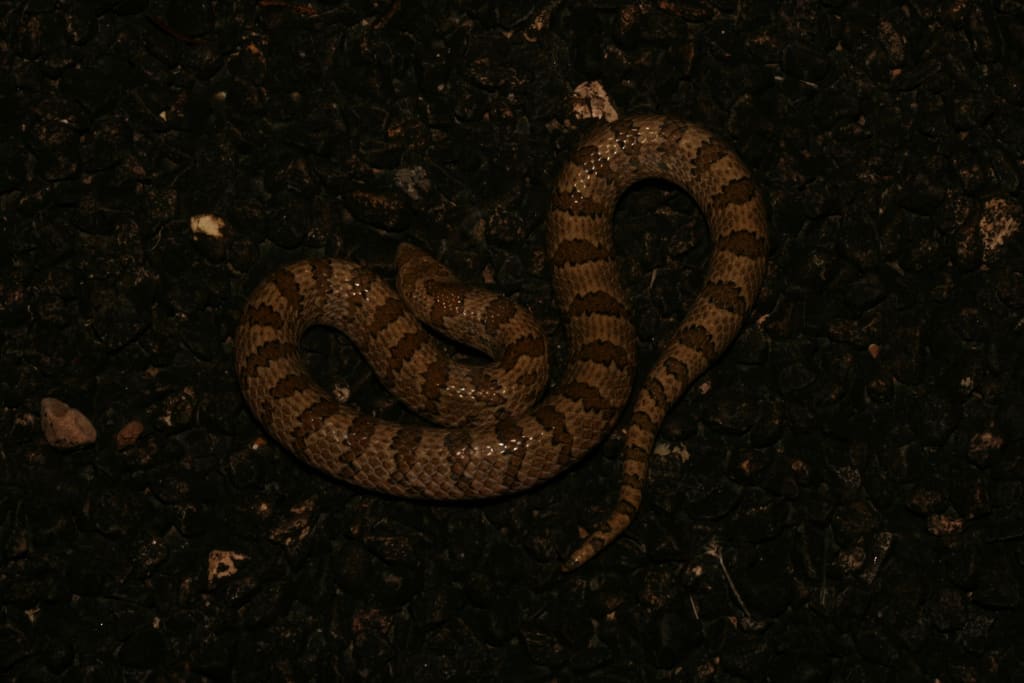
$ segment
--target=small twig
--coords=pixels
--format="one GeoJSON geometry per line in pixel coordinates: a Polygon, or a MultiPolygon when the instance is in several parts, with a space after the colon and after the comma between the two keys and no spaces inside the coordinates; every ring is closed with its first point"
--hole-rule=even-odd
{"type": "Polygon", "coordinates": [[[162,17],[151,15],[146,16],[152,24],[167,35],[181,42],[192,45],[201,44],[205,42],[203,39],[197,38],[184,34],[170,26],[162,17]]]}
{"type": "Polygon", "coordinates": [[[730,575],[716,541],[712,541],[705,552],[708,555],[717,559],[729,586],[736,600],[743,611],[747,620],[754,620],[730,575]]]}

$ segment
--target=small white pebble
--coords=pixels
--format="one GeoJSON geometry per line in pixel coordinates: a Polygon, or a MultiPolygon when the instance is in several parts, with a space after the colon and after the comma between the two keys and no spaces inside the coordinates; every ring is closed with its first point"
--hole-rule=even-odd
{"type": "Polygon", "coordinates": [[[93,425],[85,415],[58,399],[48,397],[41,400],[41,423],[44,436],[49,444],[55,447],[68,449],[96,442],[97,433],[93,425]]]}
{"type": "Polygon", "coordinates": [[[223,233],[226,223],[223,218],[212,214],[199,214],[191,217],[190,222],[190,228],[193,235],[203,235],[214,238],[219,238],[223,237],[223,233]]]}
{"type": "Polygon", "coordinates": [[[573,114],[577,120],[596,119],[614,122],[618,120],[619,116],[607,92],[599,81],[589,81],[580,84],[574,89],[571,100],[573,114]]]}

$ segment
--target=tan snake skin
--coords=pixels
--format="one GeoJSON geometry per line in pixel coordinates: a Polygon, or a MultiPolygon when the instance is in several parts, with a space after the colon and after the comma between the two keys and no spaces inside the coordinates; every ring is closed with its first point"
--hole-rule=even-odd
{"type": "Polygon", "coordinates": [[[350,262],[326,259],[297,262],[277,272],[255,289],[243,313],[236,338],[236,367],[243,394],[254,414],[275,439],[308,464],[352,484],[372,490],[418,499],[477,499],[529,489],[567,469],[607,435],[630,396],[635,366],[636,336],[615,259],[611,220],[618,197],[638,179],[663,178],[689,191],[705,215],[714,246],[705,283],[639,391],[625,442],[622,485],[616,507],[562,566],[566,571],[580,566],[627,528],[640,503],[649,454],[663,417],[687,387],[732,342],[755,299],[764,274],[768,242],[766,212],[758,190],[743,162],[719,138],[698,126],[662,116],[636,116],[598,127],[585,138],[559,176],[548,217],[547,249],[556,300],[566,323],[569,362],[556,387],[531,408],[536,388],[545,384],[546,350],[543,335],[526,313],[498,297],[445,284],[451,276],[416,249],[402,245],[399,250],[400,281],[431,271],[418,293],[410,294],[431,322],[466,340],[499,331],[501,342],[476,341],[497,362],[488,369],[455,370],[390,288],[369,270],[350,262]],[[297,345],[305,329],[318,323],[344,330],[387,386],[414,409],[453,427],[423,427],[382,421],[338,401],[313,381],[300,359],[297,345]],[[507,406],[500,399],[513,385],[528,387],[507,406]],[[480,393],[468,395],[457,382],[476,382],[480,393]],[[484,407],[465,417],[470,407],[484,407]]]}

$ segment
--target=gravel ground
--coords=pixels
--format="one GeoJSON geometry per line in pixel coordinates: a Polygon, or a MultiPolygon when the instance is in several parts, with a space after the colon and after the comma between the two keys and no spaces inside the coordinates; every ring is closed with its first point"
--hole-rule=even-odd
{"type": "MultiPolygon", "coordinates": [[[[612,1],[507,3],[354,0],[349,2],[172,0],[0,1],[0,326],[0,677],[14,681],[328,680],[505,681],[1024,681],[1024,355],[1024,251],[1021,176],[1024,171],[1024,2],[865,2],[612,1]],[[557,566],[615,498],[621,431],[574,469],[532,492],[481,504],[415,504],[361,491],[318,475],[268,440],[241,400],[232,367],[234,329],[247,294],[273,269],[302,257],[329,255],[358,260],[390,278],[397,243],[419,243],[469,280],[488,283],[533,309],[552,338],[557,373],[565,352],[543,257],[544,216],[555,175],[594,115],[664,112],[701,122],[729,139],[751,167],[771,207],[772,252],[766,284],[741,338],[682,400],[665,423],[645,503],[627,535],[577,573],[561,574],[557,566]],[[58,449],[44,437],[41,403],[49,397],[81,411],[98,432],[94,443],[58,449]]],[[[703,220],[685,193],[648,182],[622,199],[616,223],[624,277],[634,296],[643,370],[700,285],[709,246],[703,220]]],[[[377,414],[409,420],[338,334],[316,329],[305,338],[306,355],[317,376],[377,414]]]]}

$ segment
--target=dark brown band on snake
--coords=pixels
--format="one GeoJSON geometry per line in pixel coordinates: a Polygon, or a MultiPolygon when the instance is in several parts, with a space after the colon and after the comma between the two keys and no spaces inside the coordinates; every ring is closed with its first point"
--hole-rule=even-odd
{"type": "Polygon", "coordinates": [[[639,391],[624,450],[624,474],[617,506],[563,566],[566,570],[580,566],[627,528],[640,503],[650,451],[663,418],[682,393],[735,338],[762,282],[768,245],[765,209],[759,192],[743,162],[721,140],[698,126],[662,116],[637,116],[599,127],[586,137],[562,171],[553,196],[548,223],[547,246],[556,301],[565,318],[570,361],[557,386],[532,408],[533,388],[543,385],[547,360],[543,337],[521,309],[482,293],[465,295],[446,271],[431,273],[436,265],[412,247],[399,247],[399,260],[420,314],[465,342],[479,334],[478,346],[497,359],[498,375],[460,378],[388,285],[366,269],[350,262],[326,259],[298,262],[278,271],[256,289],[245,308],[236,338],[236,366],[243,393],[254,414],[276,440],[310,465],[357,486],[415,499],[472,499],[498,496],[533,487],[570,467],[607,435],[629,398],[636,364],[636,343],[628,296],[621,285],[612,238],[611,218],[618,198],[633,182],[658,177],[681,186],[693,196],[707,220],[714,248],[703,287],[639,391]],[[299,358],[298,343],[304,331],[314,323],[336,327],[349,335],[388,388],[414,409],[452,427],[420,427],[381,421],[339,402],[313,381],[299,358]],[[512,384],[531,387],[510,407],[499,400],[512,384]],[[493,403],[479,414],[466,408],[493,403]],[[481,398],[455,399],[473,390],[481,398]],[[459,387],[456,382],[477,382],[476,388],[459,387]],[[487,341],[499,331],[502,342],[487,341]]]}

